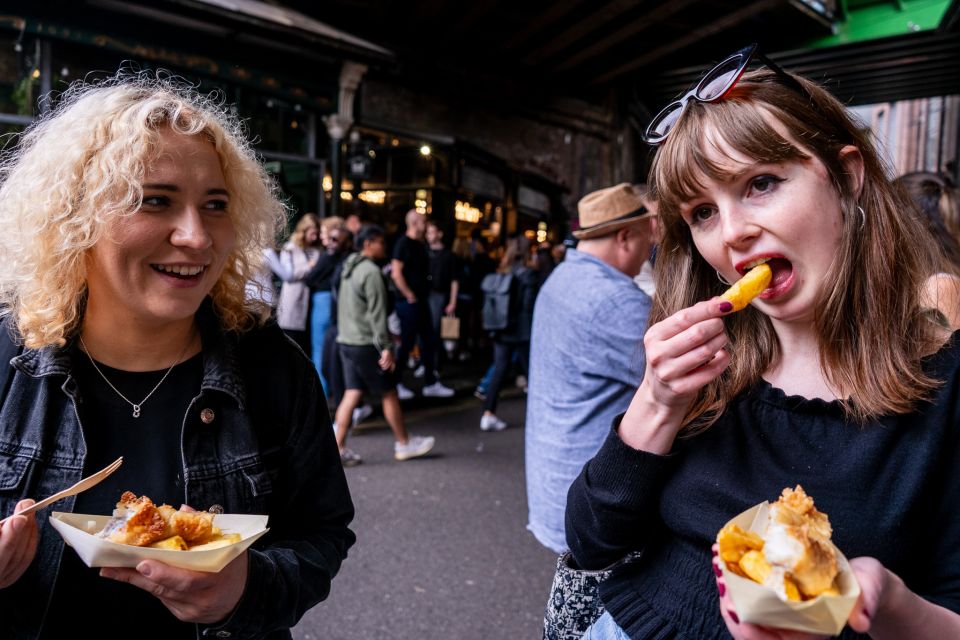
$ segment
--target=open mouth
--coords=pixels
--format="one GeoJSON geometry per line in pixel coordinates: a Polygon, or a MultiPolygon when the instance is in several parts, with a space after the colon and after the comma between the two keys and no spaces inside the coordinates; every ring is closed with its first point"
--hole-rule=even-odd
{"type": "Polygon", "coordinates": [[[761,295],[761,298],[770,298],[778,295],[788,289],[793,279],[794,271],[792,263],[787,259],[781,256],[770,256],[753,260],[738,267],[738,271],[744,274],[753,268],[761,264],[766,264],[770,267],[772,274],[770,283],[761,295]]]}
{"type": "Polygon", "coordinates": [[[176,278],[182,280],[197,280],[201,278],[206,269],[206,265],[173,265],[151,264],[151,268],[164,275],[176,278]]]}

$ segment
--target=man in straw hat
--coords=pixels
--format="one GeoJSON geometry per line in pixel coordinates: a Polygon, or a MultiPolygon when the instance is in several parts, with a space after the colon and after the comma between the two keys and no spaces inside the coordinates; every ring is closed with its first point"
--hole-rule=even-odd
{"type": "Polygon", "coordinates": [[[632,282],[651,252],[654,230],[655,205],[641,189],[625,183],[591,193],[578,202],[579,230],[573,233],[580,241],[576,249],[568,251],[565,260],[553,271],[541,290],[535,306],[532,334],[526,425],[526,471],[529,512],[528,528],[543,545],[559,553],[566,549],[564,519],[567,490],[584,465],[600,448],[615,416],[625,410],[644,373],[645,361],[642,341],[652,300],[632,282]]]}

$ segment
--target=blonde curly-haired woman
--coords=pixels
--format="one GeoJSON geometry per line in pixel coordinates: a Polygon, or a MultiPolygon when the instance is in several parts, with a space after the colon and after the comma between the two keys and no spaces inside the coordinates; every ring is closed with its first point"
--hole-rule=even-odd
{"type": "Polygon", "coordinates": [[[29,128],[3,163],[0,194],[0,303],[5,315],[3,337],[21,350],[9,363],[0,419],[0,511],[5,516],[68,486],[122,454],[125,464],[100,485],[56,505],[62,511],[108,515],[124,489],[149,496],[156,502],[270,515],[270,533],[218,573],[198,573],[147,560],[132,568],[89,569],[64,544],[43,515],[16,516],[0,527],[0,636],[16,638],[59,638],[105,625],[130,631],[148,626],[153,637],[196,638],[200,635],[283,638],[307,609],[326,596],[354,535],[347,527],[354,513],[317,376],[310,362],[275,325],[264,325],[269,311],[255,300],[245,300],[244,287],[272,242],[285,213],[272,184],[247,143],[238,120],[217,103],[172,83],[141,77],[71,87],[55,111],[29,128]]]}

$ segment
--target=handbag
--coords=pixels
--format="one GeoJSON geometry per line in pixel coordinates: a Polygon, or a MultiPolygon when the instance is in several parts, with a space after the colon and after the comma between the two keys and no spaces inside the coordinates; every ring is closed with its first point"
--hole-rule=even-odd
{"type": "Polygon", "coordinates": [[[546,608],[543,626],[543,640],[580,640],[585,632],[605,611],[599,595],[599,585],[610,576],[614,569],[622,564],[636,560],[640,557],[641,552],[633,552],[606,569],[595,571],[576,569],[571,566],[571,553],[567,552],[559,556],[554,578],[546,608]]]}
{"type": "Polygon", "coordinates": [[[457,340],[460,336],[460,318],[455,316],[443,316],[441,319],[441,339],[448,340],[457,340]]]}

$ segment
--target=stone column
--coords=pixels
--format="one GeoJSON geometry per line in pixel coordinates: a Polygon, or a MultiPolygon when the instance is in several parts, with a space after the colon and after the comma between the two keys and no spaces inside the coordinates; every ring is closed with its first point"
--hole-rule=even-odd
{"type": "Polygon", "coordinates": [[[341,146],[343,141],[354,122],[353,113],[354,98],[362,78],[368,66],[346,60],[341,70],[339,86],[338,111],[323,118],[328,130],[330,141],[330,161],[332,185],[330,215],[338,215],[340,208],[340,193],[342,178],[341,146]]]}

